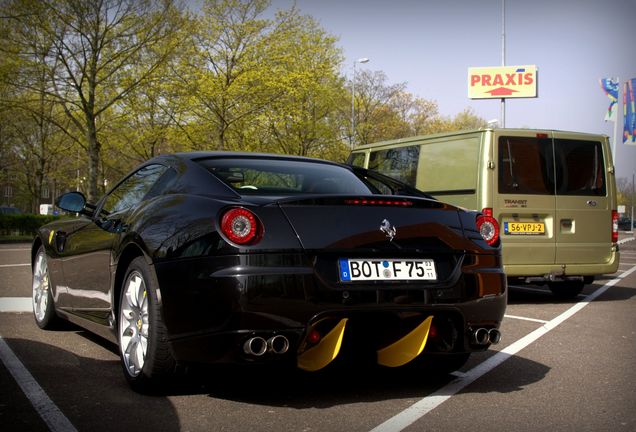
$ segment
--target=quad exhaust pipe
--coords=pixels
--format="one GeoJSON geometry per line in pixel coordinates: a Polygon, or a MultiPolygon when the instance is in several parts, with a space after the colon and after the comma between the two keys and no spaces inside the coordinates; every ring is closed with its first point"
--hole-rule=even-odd
{"type": "Polygon", "coordinates": [[[498,344],[501,339],[501,332],[497,329],[479,328],[471,332],[471,339],[472,343],[477,345],[498,344]]]}
{"type": "Polygon", "coordinates": [[[268,352],[279,355],[285,354],[288,350],[290,345],[288,338],[283,335],[275,335],[266,340],[262,337],[258,336],[249,338],[243,345],[243,349],[246,354],[259,357],[268,352]]]}
{"type": "Polygon", "coordinates": [[[288,351],[290,344],[288,338],[282,335],[275,335],[267,340],[268,351],[279,355],[284,354],[288,351]]]}

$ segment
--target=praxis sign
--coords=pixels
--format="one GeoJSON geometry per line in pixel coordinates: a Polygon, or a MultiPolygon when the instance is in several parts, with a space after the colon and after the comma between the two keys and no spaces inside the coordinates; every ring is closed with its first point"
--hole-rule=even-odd
{"type": "Polygon", "coordinates": [[[497,98],[522,98],[537,97],[537,68],[534,64],[524,66],[479,67],[473,67],[468,69],[468,96],[472,99],[497,98]]]}

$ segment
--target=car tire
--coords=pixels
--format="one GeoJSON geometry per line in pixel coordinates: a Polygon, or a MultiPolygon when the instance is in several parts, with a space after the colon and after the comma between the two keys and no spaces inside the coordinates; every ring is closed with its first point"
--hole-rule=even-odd
{"type": "Polygon", "coordinates": [[[33,311],[36,324],[42,329],[53,329],[61,322],[55,311],[54,299],[51,290],[51,285],[48,268],[48,260],[43,246],[39,246],[33,265],[32,272],[32,299],[33,311]]]}
{"type": "Polygon", "coordinates": [[[131,262],[127,270],[121,289],[118,318],[118,339],[121,363],[124,374],[130,386],[139,393],[153,393],[161,389],[172,376],[175,369],[175,361],[172,355],[167,339],[167,332],[163,322],[157,295],[157,287],[151,275],[151,271],[143,257],[138,257],[131,262]]]}
{"type": "Polygon", "coordinates": [[[574,280],[569,281],[553,282],[548,283],[548,287],[552,292],[554,296],[563,299],[571,299],[577,297],[582,291],[584,287],[584,281],[574,280]]]}

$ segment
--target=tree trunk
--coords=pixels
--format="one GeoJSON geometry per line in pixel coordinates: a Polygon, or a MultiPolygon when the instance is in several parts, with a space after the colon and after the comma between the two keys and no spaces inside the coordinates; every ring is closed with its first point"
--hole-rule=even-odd
{"type": "Polygon", "coordinates": [[[100,156],[100,145],[98,141],[95,123],[95,118],[88,118],[87,124],[88,162],[88,201],[95,204],[100,196],[98,189],[98,176],[100,156]]]}

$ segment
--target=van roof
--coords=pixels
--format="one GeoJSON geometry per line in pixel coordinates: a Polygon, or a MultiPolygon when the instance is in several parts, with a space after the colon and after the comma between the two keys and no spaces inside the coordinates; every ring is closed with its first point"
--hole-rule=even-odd
{"type": "Polygon", "coordinates": [[[491,132],[500,134],[505,133],[511,134],[523,132],[552,133],[558,132],[558,133],[571,135],[573,138],[577,136],[588,138],[596,138],[600,140],[608,139],[607,135],[550,129],[509,128],[484,128],[480,129],[464,130],[458,131],[444,132],[426,135],[420,135],[403,138],[382,141],[356,146],[352,151],[385,145],[390,145],[402,143],[408,143],[440,137],[449,137],[484,133],[491,132]]]}

